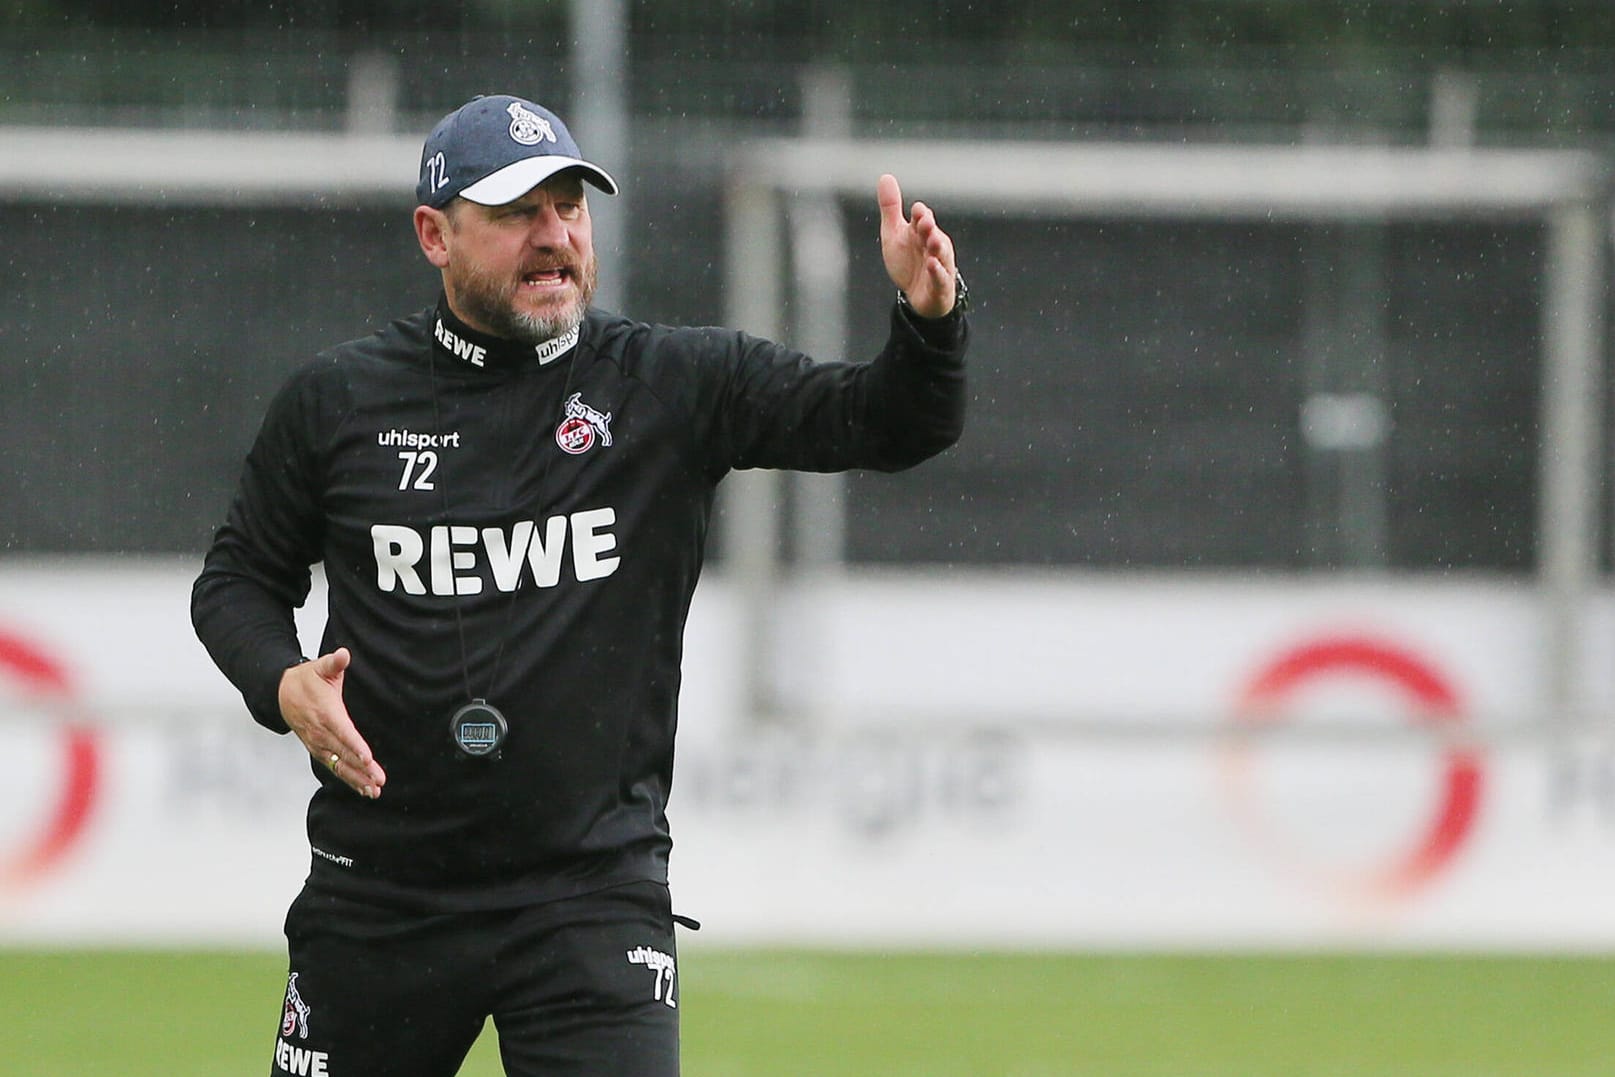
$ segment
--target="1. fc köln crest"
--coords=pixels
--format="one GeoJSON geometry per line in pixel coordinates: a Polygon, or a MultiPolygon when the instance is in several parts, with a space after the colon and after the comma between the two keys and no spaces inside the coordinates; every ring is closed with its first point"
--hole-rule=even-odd
{"type": "Polygon", "coordinates": [[[590,450],[597,442],[604,446],[613,444],[609,426],[612,417],[610,412],[604,413],[582,402],[580,393],[573,393],[564,403],[564,417],[555,432],[555,439],[561,449],[569,454],[580,455],[590,450]]]}
{"type": "Polygon", "coordinates": [[[303,1000],[297,988],[297,981],[299,974],[294,972],[290,974],[287,986],[281,1031],[282,1036],[291,1036],[295,1031],[303,1040],[308,1038],[308,1023],[312,1010],[303,1000]]]}

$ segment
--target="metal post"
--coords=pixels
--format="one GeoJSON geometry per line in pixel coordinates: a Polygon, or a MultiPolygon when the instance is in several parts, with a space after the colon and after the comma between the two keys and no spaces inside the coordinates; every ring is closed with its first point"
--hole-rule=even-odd
{"type": "Polygon", "coordinates": [[[365,50],[351,58],[348,74],[347,108],[345,126],[349,134],[387,134],[396,130],[401,78],[397,56],[377,50],[365,50]]]}
{"type": "Polygon", "coordinates": [[[1549,214],[1544,311],[1545,363],[1544,369],[1541,496],[1538,525],[1539,571],[1544,601],[1545,710],[1548,718],[1572,726],[1583,719],[1580,653],[1584,608],[1597,576],[1601,387],[1603,237],[1597,205],[1586,201],[1557,205],[1549,214]]]}
{"type": "MultiPolygon", "coordinates": [[[[625,0],[571,0],[573,86],[575,115],[567,119],[585,153],[621,180],[627,178],[629,161],[628,68],[627,12],[625,0]]],[[[630,267],[626,252],[627,201],[633,184],[626,182],[622,194],[589,200],[595,246],[601,266],[595,304],[609,310],[622,310],[627,295],[626,280],[630,267]]]]}
{"type": "MultiPolygon", "coordinates": [[[[830,360],[844,357],[847,349],[847,295],[849,250],[836,192],[827,190],[806,194],[793,202],[788,216],[791,232],[793,295],[796,299],[795,340],[802,350],[817,359],[830,360]]],[[[792,547],[798,565],[819,572],[835,572],[844,565],[846,541],[846,480],[844,474],[795,473],[793,478],[794,509],[792,547]]],[[[803,132],[808,138],[845,139],[852,135],[852,86],[846,69],[836,66],[811,67],[803,76],[803,132]]]]}
{"type": "MultiPolygon", "coordinates": [[[[748,714],[759,722],[776,718],[781,710],[772,673],[776,638],[775,609],[779,583],[779,520],[782,491],[781,474],[770,469],[735,472],[724,481],[721,519],[726,570],[736,589],[741,609],[742,678],[748,714]]],[[[772,189],[732,175],[727,193],[726,275],[727,325],[776,340],[782,327],[781,240],[779,217],[772,189]]]]}
{"type": "MultiPolygon", "coordinates": [[[[849,256],[842,217],[834,197],[814,196],[793,202],[788,215],[791,232],[792,274],[799,328],[794,335],[801,349],[818,360],[842,359],[847,349],[847,285],[849,256]]],[[[795,498],[792,548],[799,565],[817,571],[836,571],[845,559],[845,476],[839,473],[796,473],[792,475],[795,498]]]]}
{"type": "Polygon", "coordinates": [[[1430,87],[1429,138],[1431,145],[1450,147],[1471,146],[1475,143],[1479,109],[1479,85],[1473,73],[1448,68],[1439,70],[1433,76],[1430,87]]]}

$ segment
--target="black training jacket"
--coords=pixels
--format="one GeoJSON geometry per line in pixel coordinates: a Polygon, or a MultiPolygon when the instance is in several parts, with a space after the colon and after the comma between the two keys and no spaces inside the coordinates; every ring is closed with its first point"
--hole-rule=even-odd
{"type": "Polygon", "coordinates": [[[440,304],[328,351],[297,371],[274,399],[246,461],[239,489],[192,591],[195,631],[261,725],[286,733],[276,700],[281,673],[301,658],[291,613],[309,593],[311,565],[323,562],[329,590],[322,654],[344,645],[353,653],[343,689],[348,710],[389,777],[379,800],[363,799],[314,762],[319,787],[308,806],[311,887],[418,909],[465,910],[522,906],[646,878],[665,882],[670,838],[664,810],[670,790],[683,626],[702,562],[715,486],[731,468],[905,469],[950,446],[962,430],[966,325],[959,315],[927,324],[896,307],[887,344],[871,363],[818,363],[778,345],[726,329],[659,327],[591,311],[574,346],[523,347],[469,330],[440,304]],[[484,697],[508,716],[510,732],[499,759],[464,757],[450,738],[450,715],[472,697],[484,697]]]}

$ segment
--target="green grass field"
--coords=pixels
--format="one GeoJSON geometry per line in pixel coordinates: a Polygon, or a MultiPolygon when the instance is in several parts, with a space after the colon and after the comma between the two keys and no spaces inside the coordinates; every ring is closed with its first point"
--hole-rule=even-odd
{"type": "MultiPolygon", "coordinates": [[[[719,952],[690,947],[680,960],[686,1077],[1054,1077],[1604,1077],[1615,1072],[1615,958],[1308,956],[881,955],[804,952],[719,952]]],[[[215,1077],[265,1074],[283,987],[283,960],[271,954],[0,950],[0,1075],[7,1077],[215,1077]]],[[[467,1077],[497,1077],[500,1072],[490,1036],[483,1037],[462,1072],[467,1077]]]]}

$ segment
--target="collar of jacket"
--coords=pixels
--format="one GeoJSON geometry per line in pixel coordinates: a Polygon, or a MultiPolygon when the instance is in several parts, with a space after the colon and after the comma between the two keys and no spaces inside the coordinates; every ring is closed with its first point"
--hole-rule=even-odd
{"type": "Polygon", "coordinates": [[[580,336],[580,327],[538,345],[526,344],[491,335],[470,327],[452,312],[444,296],[440,295],[434,315],[432,347],[438,356],[461,367],[506,372],[551,363],[563,357],[576,346],[580,336]]]}

